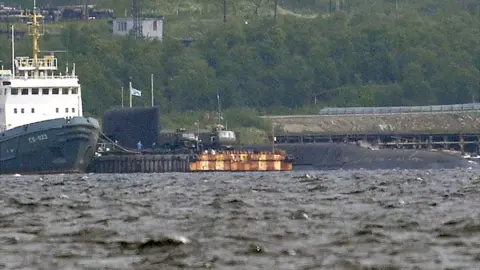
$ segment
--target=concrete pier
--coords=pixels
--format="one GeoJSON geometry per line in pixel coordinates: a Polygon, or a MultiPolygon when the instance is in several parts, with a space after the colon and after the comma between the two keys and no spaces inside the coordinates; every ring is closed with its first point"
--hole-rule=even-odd
{"type": "Polygon", "coordinates": [[[151,173],[174,172],[185,172],[189,171],[189,164],[194,161],[192,156],[183,154],[175,155],[145,155],[139,154],[137,155],[108,155],[97,157],[94,159],[89,167],[88,172],[97,173],[151,173]]]}
{"type": "Polygon", "coordinates": [[[286,153],[273,153],[266,151],[262,152],[242,151],[224,151],[215,153],[183,154],[109,154],[94,158],[87,172],[96,173],[154,173],[177,172],[236,171],[292,171],[292,159],[288,157],[286,153]]]}

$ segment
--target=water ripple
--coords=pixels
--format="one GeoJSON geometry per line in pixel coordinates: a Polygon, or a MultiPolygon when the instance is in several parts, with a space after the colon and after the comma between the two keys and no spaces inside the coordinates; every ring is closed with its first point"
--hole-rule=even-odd
{"type": "Polygon", "coordinates": [[[158,174],[1,177],[0,198],[0,269],[276,269],[479,269],[480,263],[480,170],[439,170],[343,171],[323,172],[253,173],[158,174]]]}

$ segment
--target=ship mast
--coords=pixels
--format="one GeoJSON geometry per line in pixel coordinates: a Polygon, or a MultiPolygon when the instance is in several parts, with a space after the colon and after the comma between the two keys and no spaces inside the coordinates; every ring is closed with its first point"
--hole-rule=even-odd
{"type": "Polygon", "coordinates": [[[39,50],[38,45],[39,33],[38,28],[39,28],[37,19],[36,0],[34,0],[33,15],[33,20],[32,24],[33,30],[32,28],[33,34],[32,32],[33,38],[33,64],[35,68],[38,68],[38,58],[39,50]]]}

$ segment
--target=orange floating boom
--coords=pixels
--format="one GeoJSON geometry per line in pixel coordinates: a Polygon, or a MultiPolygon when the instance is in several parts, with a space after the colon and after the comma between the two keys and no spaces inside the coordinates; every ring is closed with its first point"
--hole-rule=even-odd
{"type": "Polygon", "coordinates": [[[225,152],[209,153],[203,153],[198,155],[198,159],[194,162],[190,162],[190,172],[207,171],[291,171],[293,167],[291,162],[285,153],[261,152],[256,153],[249,151],[223,151],[225,152]]]}

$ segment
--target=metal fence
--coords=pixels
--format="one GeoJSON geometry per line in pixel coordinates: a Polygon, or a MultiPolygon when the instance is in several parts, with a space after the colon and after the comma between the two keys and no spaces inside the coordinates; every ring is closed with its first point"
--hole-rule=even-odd
{"type": "Polygon", "coordinates": [[[470,103],[466,104],[439,105],[427,106],[408,106],[386,107],[358,107],[336,108],[325,108],[320,110],[319,115],[359,115],[366,114],[364,115],[373,114],[391,114],[414,113],[430,113],[453,112],[476,111],[480,111],[480,103],[470,103]]]}

